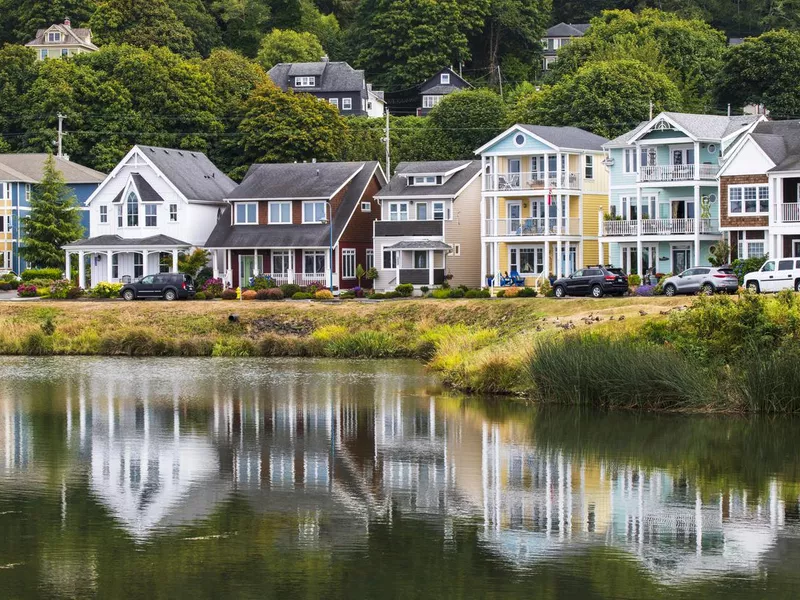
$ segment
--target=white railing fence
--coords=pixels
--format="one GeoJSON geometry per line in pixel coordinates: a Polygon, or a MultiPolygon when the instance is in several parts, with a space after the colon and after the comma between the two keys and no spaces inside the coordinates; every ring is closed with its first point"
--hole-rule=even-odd
{"type": "MultiPolygon", "coordinates": [[[[695,219],[642,219],[641,224],[642,235],[675,235],[694,234],[696,230],[695,219]]],[[[636,236],[639,231],[639,222],[634,220],[611,220],[603,222],[603,236],[636,236]]],[[[718,228],[712,219],[700,219],[700,234],[713,234],[718,232],[718,228]]]]}
{"type": "Polygon", "coordinates": [[[715,179],[720,169],[719,165],[705,164],[701,164],[697,172],[695,165],[656,165],[642,166],[640,169],[640,181],[645,182],[664,182],[687,181],[695,180],[697,178],[704,180],[709,179],[715,179]],[[696,171],[700,177],[695,177],[696,171]]]}

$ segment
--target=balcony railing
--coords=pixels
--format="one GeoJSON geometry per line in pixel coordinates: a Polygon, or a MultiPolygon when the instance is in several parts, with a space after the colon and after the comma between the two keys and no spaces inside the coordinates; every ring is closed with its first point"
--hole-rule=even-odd
{"type": "Polygon", "coordinates": [[[534,191],[538,190],[545,191],[551,189],[580,189],[580,178],[578,174],[573,172],[548,173],[546,177],[544,172],[515,172],[513,173],[499,173],[489,178],[489,191],[534,191]]]}
{"type": "Polygon", "coordinates": [[[546,218],[489,219],[485,223],[485,235],[495,236],[495,221],[497,225],[497,236],[508,236],[531,237],[553,235],[581,235],[581,218],[562,218],[560,222],[562,227],[558,228],[559,221],[556,217],[546,218]]]}
{"type": "Polygon", "coordinates": [[[782,222],[787,223],[793,223],[800,222],[800,204],[796,203],[785,203],[781,205],[781,210],[782,222]]]}
{"type": "Polygon", "coordinates": [[[705,180],[715,180],[720,168],[720,166],[709,164],[699,165],[698,177],[696,177],[696,169],[695,165],[665,165],[643,166],[640,169],[639,182],[671,182],[692,181],[696,179],[705,180]]]}
{"type": "MultiPolygon", "coordinates": [[[[694,234],[696,230],[695,219],[642,219],[641,224],[642,235],[687,235],[694,234]]],[[[603,230],[602,235],[609,236],[637,236],[639,229],[639,222],[634,220],[611,220],[603,222],[603,230]]],[[[718,234],[718,228],[712,219],[700,219],[700,234],[718,234]]]]}

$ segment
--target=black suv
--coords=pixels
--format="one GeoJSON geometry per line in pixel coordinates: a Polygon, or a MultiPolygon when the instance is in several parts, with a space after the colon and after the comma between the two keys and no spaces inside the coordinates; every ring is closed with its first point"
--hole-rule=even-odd
{"type": "Polygon", "coordinates": [[[189,298],[195,295],[194,283],[191,276],[179,273],[161,273],[163,274],[148,275],[131,283],[124,285],[120,292],[120,296],[128,301],[149,298],[162,298],[169,301],[189,298]]]}
{"type": "Polygon", "coordinates": [[[599,298],[606,294],[622,296],[628,291],[628,277],[622,270],[608,266],[596,265],[577,271],[567,277],[559,279],[553,283],[553,290],[556,298],[562,298],[568,295],[579,296],[591,295],[592,297],[599,298]]]}

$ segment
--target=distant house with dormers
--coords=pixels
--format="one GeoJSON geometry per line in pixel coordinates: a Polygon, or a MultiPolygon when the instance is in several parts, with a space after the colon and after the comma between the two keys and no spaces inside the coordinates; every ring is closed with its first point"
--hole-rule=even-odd
{"type": "Polygon", "coordinates": [[[562,22],[549,28],[542,39],[543,52],[542,67],[543,72],[549,71],[550,67],[557,59],[557,53],[559,49],[565,47],[575,38],[583,37],[589,27],[589,24],[569,24],[562,22]]]}
{"type": "Polygon", "coordinates": [[[72,28],[70,19],[66,18],[63,24],[54,24],[47,28],[38,30],[35,38],[25,45],[34,49],[39,60],[44,60],[48,58],[59,58],[72,56],[78,54],[97,51],[98,47],[92,43],[92,34],[89,28],[72,28]]]}
{"type": "Polygon", "coordinates": [[[442,69],[433,76],[419,86],[419,92],[420,104],[417,110],[418,116],[425,116],[429,113],[431,109],[439,103],[443,97],[452,93],[473,87],[450,68],[447,67],[442,69]]]}

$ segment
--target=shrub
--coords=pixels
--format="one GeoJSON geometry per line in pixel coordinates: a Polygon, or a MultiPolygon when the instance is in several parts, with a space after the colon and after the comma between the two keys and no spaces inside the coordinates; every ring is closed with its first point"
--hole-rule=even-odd
{"type": "Polygon", "coordinates": [[[12,272],[0,275],[0,282],[13,284],[18,282],[19,278],[12,272]]]}
{"type": "Polygon", "coordinates": [[[291,298],[297,293],[301,291],[300,286],[295,284],[291,284],[287,283],[280,286],[279,287],[285,298],[291,298]]]}
{"type": "Polygon", "coordinates": [[[24,338],[22,344],[22,351],[24,355],[37,356],[48,355],[53,353],[53,344],[52,337],[48,336],[42,331],[33,331],[24,338]]]}
{"type": "Polygon", "coordinates": [[[488,289],[474,289],[466,291],[465,298],[475,299],[476,298],[490,298],[491,294],[488,289]]]}
{"type": "Polygon", "coordinates": [[[205,293],[201,291],[199,292],[197,292],[194,297],[195,300],[206,300],[207,298],[206,293],[205,293]]]}
{"type": "Polygon", "coordinates": [[[35,297],[39,295],[37,289],[35,285],[27,284],[22,283],[17,289],[17,295],[20,297],[35,297]]]}
{"type": "Polygon", "coordinates": [[[764,256],[745,259],[737,259],[732,262],[731,267],[737,275],[739,279],[739,284],[743,285],[744,281],[744,277],[747,273],[760,270],[764,263],[768,260],[768,256],[764,256]]]}
{"type": "Polygon", "coordinates": [[[349,290],[342,292],[339,297],[341,299],[353,299],[356,297],[354,292],[352,290],[349,290]]]}
{"type": "Polygon", "coordinates": [[[421,285],[420,290],[425,296],[430,290],[431,289],[427,286],[422,286],[421,285]]]}
{"type": "Polygon", "coordinates": [[[386,298],[386,294],[381,292],[375,292],[373,293],[368,295],[367,298],[373,300],[384,299],[386,298]]]}
{"type": "Polygon", "coordinates": [[[636,295],[642,297],[650,297],[655,295],[655,290],[657,286],[649,285],[642,285],[638,287],[636,291],[636,295]]]}
{"type": "Polygon", "coordinates": [[[0,291],[10,291],[15,289],[19,286],[15,283],[2,282],[1,284],[0,282],[0,291]]]}
{"type": "Polygon", "coordinates": [[[90,290],[89,295],[95,298],[115,298],[119,297],[123,284],[119,283],[100,282],[95,287],[90,290]]]}
{"type": "Polygon", "coordinates": [[[628,280],[629,286],[638,286],[642,284],[642,279],[640,275],[636,274],[633,274],[629,275],[628,280]]]}
{"type": "Polygon", "coordinates": [[[401,284],[396,287],[395,291],[403,297],[410,297],[413,293],[415,287],[411,284],[401,284]]]}
{"type": "Polygon", "coordinates": [[[451,290],[447,289],[436,289],[431,292],[431,297],[435,299],[449,299],[451,290]]]}
{"type": "Polygon", "coordinates": [[[220,297],[224,290],[224,284],[221,278],[210,278],[205,281],[200,290],[208,298],[220,297]]]}
{"type": "Polygon", "coordinates": [[[246,290],[241,293],[241,296],[242,300],[248,300],[246,301],[255,300],[257,296],[257,291],[253,290],[246,290]]]}
{"type": "Polygon", "coordinates": [[[331,300],[334,298],[333,294],[330,290],[324,289],[319,289],[314,295],[315,300],[331,300]]]}
{"type": "Polygon", "coordinates": [[[306,292],[297,292],[293,294],[291,298],[294,300],[309,300],[313,298],[313,294],[306,292]]]}
{"type": "Polygon", "coordinates": [[[654,287],[653,292],[653,296],[659,296],[664,294],[663,288],[666,280],[673,275],[669,274],[665,274],[661,275],[656,286],[654,287]]]}
{"type": "Polygon", "coordinates": [[[363,298],[365,294],[363,289],[362,288],[357,286],[351,290],[355,298],[363,298]]]}
{"type": "Polygon", "coordinates": [[[538,292],[534,289],[529,287],[525,287],[520,289],[517,295],[522,298],[533,298],[538,296],[538,292]]]}
{"type": "Polygon", "coordinates": [[[365,275],[368,280],[373,280],[373,281],[377,279],[379,274],[377,268],[373,267],[371,267],[371,268],[367,270],[365,275]]]}
{"type": "Polygon", "coordinates": [[[554,297],[554,292],[549,280],[544,280],[539,287],[539,294],[545,297],[554,297]]]}
{"type": "Polygon", "coordinates": [[[224,300],[236,300],[237,298],[237,292],[233,289],[224,289],[221,294],[221,298],[224,300]]]}
{"type": "Polygon", "coordinates": [[[51,298],[60,299],[67,299],[69,296],[72,289],[76,287],[70,280],[62,280],[53,281],[49,288],[49,293],[51,298]]]}
{"type": "Polygon", "coordinates": [[[506,290],[502,290],[502,289],[498,291],[496,295],[497,298],[502,298],[506,297],[506,290]]]}
{"type": "Polygon", "coordinates": [[[253,279],[253,283],[250,287],[251,289],[256,291],[261,290],[272,289],[278,286],[272,278],[260,275],[253,279]]]}
{"type": "Polygon", "coordinates": [[[58,268],[44,268],[42,269],[28,269],[22,272],[21,276],[20,276],[23,282],[30,282],[34,280],[53,281],[61,279],[64,273],[58,268]]]}
{"type": "Polygon", "coordinates": [[[43,321],[40,326],[42,331],[45,335],[51,336],[55,333],[56,327],[51,316],[47,316],[43,321]]]}
{"type": "Polygon", "coordinates": [[[465,294],[464,290],[460,288],[455,288],[457,289],[453,289],[449,290],[449,297],[454,299],[459,298],[464,298],[465,294]]]}
{"type": "Polygon", "coordinates": [[[268,300],[272,301],[283,300],[284,296],[282,291],[279,288],[275,287],[273,288],[257,290],[256,295],[256,300],[268,300]]]}

